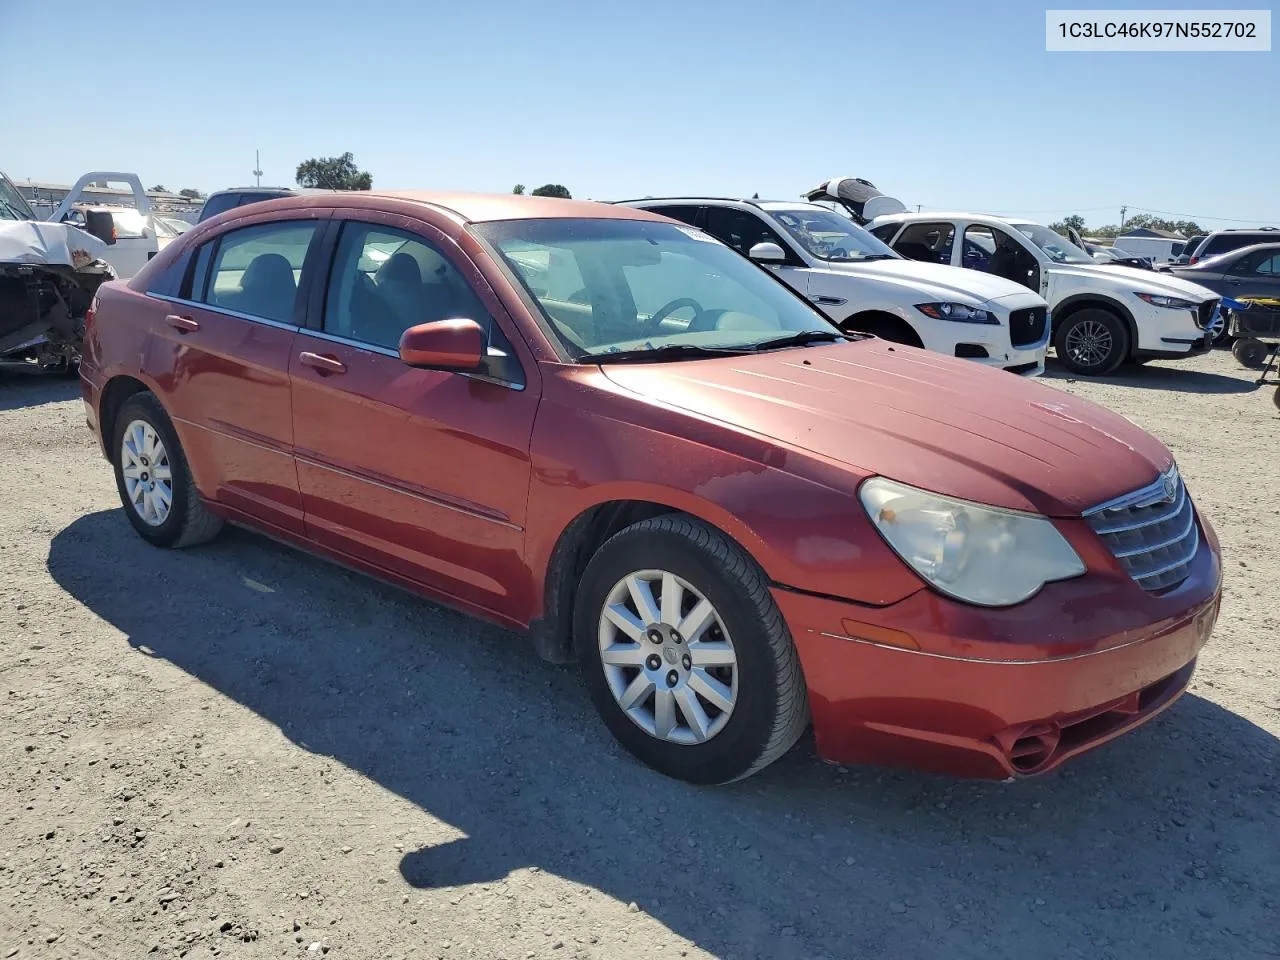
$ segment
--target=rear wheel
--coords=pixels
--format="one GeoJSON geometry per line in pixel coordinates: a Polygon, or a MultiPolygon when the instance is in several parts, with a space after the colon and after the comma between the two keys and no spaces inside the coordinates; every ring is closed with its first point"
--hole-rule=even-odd
{"type": "Polygon", "coordinates": [[[212,539],[222,530],[222,521],[206,509],[200,499],[172,423],[156,397],[147,391],[128,397],[117,415],[112,436],[112,454],[118,490],[128,518],[141,537],[156,546],[177,548],[195,545],[212,539]]]}
{"type": "Polygon", "coordinates": [[[742,550],[713,528],[685,516],[664,516],[634,524],[602,545],[584,573],[575,608],[575,639],[580,666],[598,713],[617,740],[638,759],[666,775],[696,783],[723,783],[749,776],[783,755],[801,735],[808,721],[806,690],[793,642],[761,571],[742,550]]]}
{"type": "Polygon", "coordinates": [[[1081,309],[1060,322],[1054,336],[1054,344],[1057,357],[1071,372],[1084,376],[1104,376],[1110,374],[1128,357],[1130,350],[1130,338],[1125,324],[1112,313],[1101,309],[1081,309]]]}

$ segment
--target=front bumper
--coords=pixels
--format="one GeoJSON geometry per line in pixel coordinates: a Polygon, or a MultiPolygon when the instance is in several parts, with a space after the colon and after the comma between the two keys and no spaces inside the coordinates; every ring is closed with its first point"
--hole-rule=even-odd
{"type": "Polygon", "coordinates": [[[1147,593],[1134,583],[1093,569],[1082,578],[1047,586],[1038,596],[1015,608],[985,611],[923,590],[889,607],[873,608],[775,587],[774,596],[791,630],[806,678],[818,752],[828,762],[907,766],[956,776],[1001,779],[1042,773],[1139,726],[1171,705],[1185,690],[1218,616],[1221,593],[1221,566],[1211,529],[1201,524],[1206,533],[1187,580],[1162,596],[1147,593]]]}

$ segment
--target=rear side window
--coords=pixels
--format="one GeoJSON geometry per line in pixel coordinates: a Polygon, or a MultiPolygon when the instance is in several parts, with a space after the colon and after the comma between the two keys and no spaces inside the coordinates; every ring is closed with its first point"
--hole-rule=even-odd
{"type": "Polygon", "coordinates": [[[318,227],[312,221],[288,221],[279,223],[262,224],[231,231],[218,237],[202,295],[192,297],[210,305],[250,316],[293,325],[303,265],[318,227]]]}
{"type": "Polygon", "coordinates": [[[237,192],[213,194],[206,201],[199,216],[199,221],[203,221],[228,210],[240,205],[240,196],[237,192]]]}
{"type": "Polygon", "coordinates": [[[685,205],[652,206],[644,208],[651,212],[678,220],[690,225],[698,225],[699,219],[698,215],[700,208],[696,205],[685,205]]]}
{"type": "Polygon", "coordinates": [[[947,264],[951,262],[955,233],[955,225],[949,222],[924,222],[910,224],[893,244],[893,248],[903,256],[917,261],[947,264]]]}

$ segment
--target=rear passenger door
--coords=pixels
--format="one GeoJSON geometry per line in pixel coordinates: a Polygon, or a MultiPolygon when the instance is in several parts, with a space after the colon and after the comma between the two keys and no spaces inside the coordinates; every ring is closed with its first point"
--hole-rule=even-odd
{"type": "Polygon", "coordinates": [[[308,535],[318,544],[483,610],[514,615],[528,600],[523,555],[523,533],[530,478],[529,446],[539,393],[534,364],[520,361],[514,343],[520,336],[480,274],[448,238],[431,226],[401,217],[363,212],[332,227],[326,286],[312,301],[309,324],[295,342],[291,363],[296,460],[308,535]],[[471,318],[489,332],[489,348],[510,358],[498,376],[413,368],[398,358],[398,342],[404,330],[420,323],[451,318],[471,318]]]}
{"type": "Polygon", "coordinates": [[[293,457],[293,430],[288,370],[294,341],[305,307],[304,291],[316,266],[322,222],[311,211],[299,211],[220,232],[195,250],[177,297],[167,297],[169,313],[156,326],[146,365],[160,380],[162,392],[200,491],[253,520],[295,535],[303,532],[302,507],[293,457]]]}

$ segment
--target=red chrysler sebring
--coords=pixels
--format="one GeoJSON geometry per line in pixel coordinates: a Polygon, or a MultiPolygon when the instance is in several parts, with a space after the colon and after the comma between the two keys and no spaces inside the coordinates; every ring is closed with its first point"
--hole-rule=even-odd
{"type": "Polygon", "coordinates": [[[900,764],[966,776],[1006,778],[1043,772],[1150,719],[1183,693],[1219,610],[1221,567],[1216,535],[1194,506],[1167,448],[1121,416],[1043,385],[969,363],[839,330],[771,273],[698,230],[634,208],[532,197],[364,192],[289,198],[250,205],[208,220],[172,242],[131,280],[103,285],[89,319],[81,376],[89,425],[113,466],[125,513],[140,536],[160,547],[187,547],[213,538],[226,521],[249,526],[525,633],[543,658],[579,664],[600,717],[624,747],[665,775],[714,784],[751,775],[783,754],[812,723],[819,753],[828,761],[900,764]]]}

